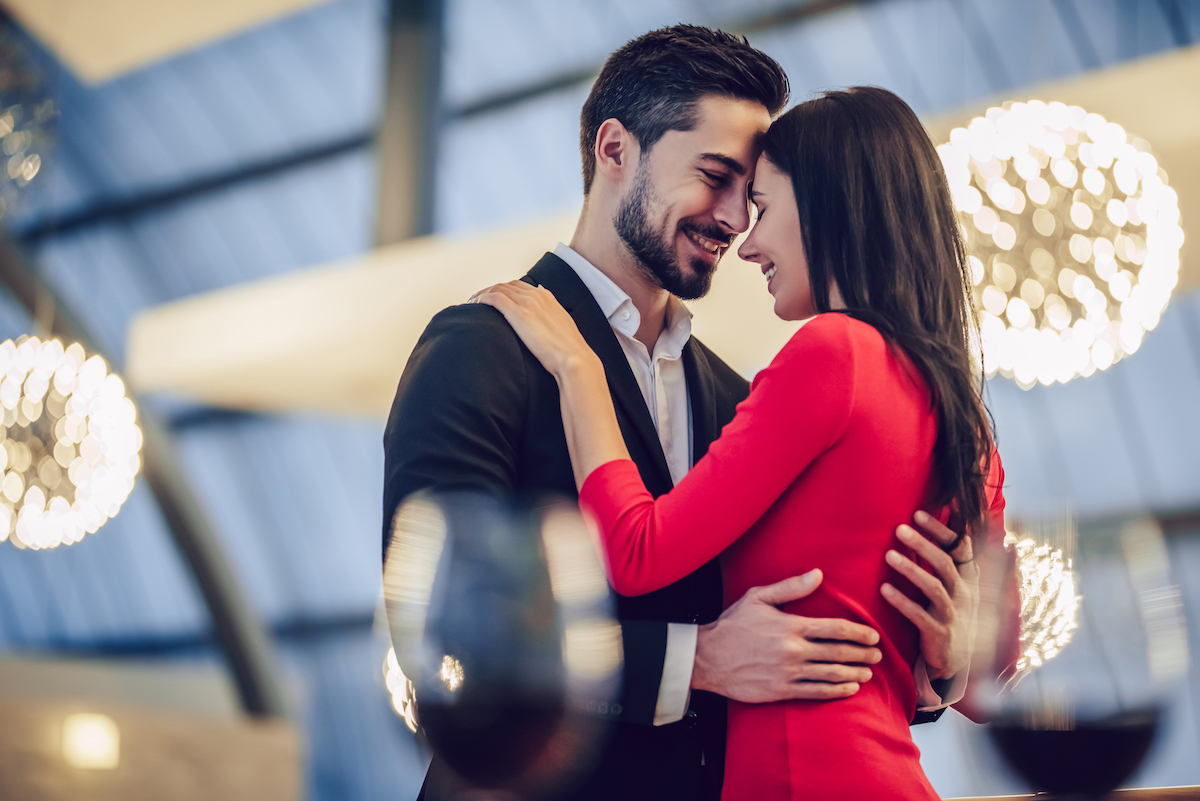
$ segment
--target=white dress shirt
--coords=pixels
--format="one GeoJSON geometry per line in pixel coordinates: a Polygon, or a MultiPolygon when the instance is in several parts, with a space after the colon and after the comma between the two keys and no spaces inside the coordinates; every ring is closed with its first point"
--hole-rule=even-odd
{"type": "MultiPolygon", "coordinates": [[[[681,358],[683,348],[691,335],[691,312],[674,296],[669,297],[664,328],[651,354],[634,336],[640,326],[640,314],[629,296],[601,271],[567,245],[559,242],[553,253],[572,268],[591,293],[613,329],[638,383],[659,437],[673,483],[678,484],[694,463],[690,397],[687,392],[685,373],[681,358]]],[[[694,664],[698,626],[693,624],[669,623],[666,654],[653,725],[663,725],[681,720],[689,706],[691,677],[694,664]]],[[[919,658],[914,673],[918,694],[918,708],[923,711],[942,707],[961,700],[965,690],[967,670],[962,671],[951,680],[944,697],[938,695],[931,686],[923,659],[919,658]]]]}
{"type": "MultiPolygon", "coordinates": [[[[678,483],[692,466],[693,444],[690,403],[682,360],[682,350],[691,335],[691,312],[674,296],[669,297],[664,328],[651,352],[634,337],[640,325],[640,314],[628,295],[606,275],[567,245],[559,243],[553,252],[573,269],[591,293],[612,327],[629,363],[656,429],[673,483],[678,483]]],[[[693,624],[668,623],[666,655],[653,724],[662,725],[682,720],[688,706],[698,627],[693,624]]]]}

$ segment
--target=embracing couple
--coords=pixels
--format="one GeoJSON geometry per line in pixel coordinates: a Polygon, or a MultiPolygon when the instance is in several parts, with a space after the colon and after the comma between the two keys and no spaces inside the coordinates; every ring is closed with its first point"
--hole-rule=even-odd
{"type": "MultiPolygon", "coordinates": [[[[977,589],[969,534],[1002,531],[1002,477],[970,353],[975,330],[962,240],[938,156],[913,111],[897,97],[877,87],[831,92],[776,117],[787,101],[788,83],[779,65],[739,37],[691,25],[644,34],[610,56],[582,110],[581,139],[585,204],[572,240],[544,256],[521,281],[495,286],[433,318],[405,368],[385,434],[385,531],[403,498],[421,488],[576,494],[601,529],[623,634],[625,673],[620,718],[596,771],[569,796],[580,799],[936,799],[909,733],[910,721],[961,698],[977,589]],[[779,318],[808,321],[750,385],[691,335],[686,300],[704,296],[721,256],[750,224],[758,216],[738,255],[761,266],[779,318]]],[[[435,757],[422,793],[430,801],[446,796],[445,773],[435,757]]]]}

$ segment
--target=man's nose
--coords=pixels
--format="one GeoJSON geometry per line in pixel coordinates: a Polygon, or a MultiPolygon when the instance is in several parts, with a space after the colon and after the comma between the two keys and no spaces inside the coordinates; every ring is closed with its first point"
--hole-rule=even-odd
{"type": "Polygon", "coordinates": [[[716,210],[715,217],[717,222],[724,228],[734,234],[739,234],[747,230],[750,224],[750,216],[749,203],[744,186],[741,191],[733,190],[725,192],[716,210]]]}

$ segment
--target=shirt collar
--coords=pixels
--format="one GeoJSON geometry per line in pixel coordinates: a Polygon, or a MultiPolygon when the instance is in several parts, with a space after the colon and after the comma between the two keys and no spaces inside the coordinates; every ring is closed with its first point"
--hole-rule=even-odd
{"type": "MultiPolygon", "coordinates": [[[[567,245],[559,242],[553,253],[568,264],[575,272],[591,293],[612,327],[632,339],[640,324],[640,314],[629,297],[612,279],[567,245]]],[[[665,327],[655,347],[655,353],[666,358],[678,359],[691,334],[692,313],[677,297],[670,296],[667,303],[665,327]]]]}

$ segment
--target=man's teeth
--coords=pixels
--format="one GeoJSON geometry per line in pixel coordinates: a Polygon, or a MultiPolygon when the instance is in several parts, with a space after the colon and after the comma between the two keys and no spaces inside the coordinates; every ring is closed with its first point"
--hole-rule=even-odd
{"type": "Polygon", "coordinates": [[[716,242],[698,235],[689,233],[689,237],[700,246],[712,253],[718,252],[720,245],[716,242]]]}
{"type": "Polygon", "coordinates": [[[764,273],[764,277],[768,282],[772,279],[776,272],[776,267],[772,266],[764,273]]]}

